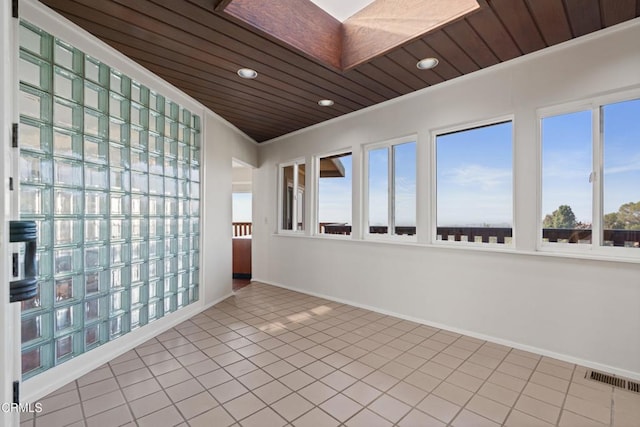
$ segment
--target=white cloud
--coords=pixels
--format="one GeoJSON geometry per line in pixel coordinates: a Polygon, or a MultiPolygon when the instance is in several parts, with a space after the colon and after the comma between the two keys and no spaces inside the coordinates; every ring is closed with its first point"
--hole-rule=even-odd
{"type": "Polygon", "coordinates": [[[505,184],[510,184],[511,180],[511,170],[507,169],[492,168],[481,165],[475,165],[465,165],[442,173],[442,177],[448,182],[455,185],[467,187],[479,187],[483,190],[490,190],[505,184]]]}

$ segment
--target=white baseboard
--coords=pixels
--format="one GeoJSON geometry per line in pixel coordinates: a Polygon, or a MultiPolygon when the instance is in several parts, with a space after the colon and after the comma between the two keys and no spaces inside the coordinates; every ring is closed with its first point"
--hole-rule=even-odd
{"type": "Polygon", "coordinates": [[[409,316],[356,302],[305,290],[258,278],[252,278],[252,281],[266,284],[297,292],[360,308],[410,321],[432,327],[445,330],[502,345],[537,354],[549,357],[570,363],[579,365],[596,370],[635,380],[640,380],[640,372],[635,372],[622,369],[592,361],[583,359],[512,341],[467,330],[461,329],[415,317],[409,316]]]}
{"type": "Polygon", "coordinates": [[[23,382],[21,393],[21,403],[33,403],[60,388],[132,349],[194,316],[233,295],[230,293],[206,305],[202,302],[191,305],[155,321],[150,324],[128,333],[113,341],[108,342],[93,350],[78,356],[58,366],[54,367],[23,382]]]}

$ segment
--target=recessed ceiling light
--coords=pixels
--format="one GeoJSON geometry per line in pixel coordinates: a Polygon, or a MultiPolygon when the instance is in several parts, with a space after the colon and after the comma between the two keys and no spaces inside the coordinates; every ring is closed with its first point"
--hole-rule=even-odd
{"type": "Polygon", "coordinates": [[[427,58],[420,60],[417,64],[417,68],[423,70],[431,69],[437,66],[439,62],[438,59],[434,58],[427,58]]]}
{"type": "Polygon", "coordinates": [[[318,103],[320,106],[327,107],[334,105],[334,101],[329,99],[325,99],[318,101],[318,103]]]}
{"type": "Polygon", "coordinates": [[[237,71],[237,73],[241,78],[248,79],[254,79],[256,78],[258,74],[255,70],[247,68],[242,68],[237,71]]]}

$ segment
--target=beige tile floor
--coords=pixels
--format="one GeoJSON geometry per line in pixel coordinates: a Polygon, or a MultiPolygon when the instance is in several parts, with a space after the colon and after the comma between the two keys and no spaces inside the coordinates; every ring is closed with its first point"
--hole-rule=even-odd
{"type": "Polygon", "coordinates": [[[475,427],[506,425],[516,427],[539,426],[584,427],[597,426],[640,427],[640,395],[584,379],[587,368],[338,303],[254,282],[223,302],[147,342],[42,399],[43,413],[22,418],[22,427],[95,426],[272,426],[322,427],[343,425],[351,427],[404,426],[428,427],[432,426],[475,427]]]}

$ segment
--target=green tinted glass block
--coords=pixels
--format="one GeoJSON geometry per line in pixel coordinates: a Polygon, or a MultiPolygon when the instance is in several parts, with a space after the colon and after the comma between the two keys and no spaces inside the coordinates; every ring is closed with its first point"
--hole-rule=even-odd
{"type": "Polygon", "coordinates": [[[190,166],[190,173],[189,178],[191,181],[200,182],[200,170],[199,166],[195,165],[191,165],[193,166],[190,166]]]}
{"type": "Polygon", "coordinates": [[[101,324],[97,324],[95,325],[89,326],[85,328],[84,332],[85,348],[85,352],[95,347],[101,343],[101,324]]]}
{"type": "Polygon", "coordinates": [[[109,78],[109,70],[107,66],[98,60],[87,55],[85,55],[84,68],[85,78],[94,82],[105,88],[107,87],[109,78]]]}
{"type": "Polygon", "coordinates": [[[93,322],[98,321],[104,317],[105,310],[104,305],[104,298],[96,298],[94,299],[90,299],[85,301],[84,308],[84,317],[85,323],[89,323],[93,322]]]}
{"type": "Polygon", "coordinates": [[[111,240],[121,240],[130,238],[130,221],[125,219],[116,219],[112,218],[110,224],[111,234],[111,240]]]}
{"type": "Polygon", "coordinates": [[[112,92],[109,96],[109,116],[117,118],[127,121],[129,118],[129,104],[127,100],[123,97],[119,95],[112,92]]]}
{"type": "MultiPolygon", "coordinates": [[[[178,245],[177,238],[175,237],[171,237],[167,236],[164,240],[164,255],[167,256],[172,256],[177,254],[178,252],[178,245]]],[[[171,271],[167,271],[169,272],[173,271],[172,269],[171,271]]]]}
{"type": "Polygon", "coordinates": [[[189,195],[191,198],[195,199],[199,199],[200,197],[200,182],[190,181],[189,184],[190,184],[189,195]]]}
{"type": "Polygon", "coordinates": [[[148,243],[145,241],[131,241],[131,261],[142,261],[146,259],[148,255],[148,251],[147,247],[148,243]]]}
{"type": "Polygon", "coordinates": [[[131,194],[131,214],[134,215],[144,215],[144,216],[148,215],[148,197],[144,195],[136,194],[131,194]]]}
{"type": "MultiPolygon", "coordinates": [[[[178,254],[177,257],[177,270],[179,271],[184,270],[189,268],[189,255],[187,254],[178,254]]],[[[182,274],[178,275],[179,286],[180,288],[183,277],[182,274]]]]}
{"type": "Polygon", "coordinates": [[[51,122],[52,117],[51,104],[51,98],[49,94],[26,85],[21,84],[20,87],[19,109],[21,116],[28,117],[43,122],[51,122]]]}
{"type": "Polygon", "coordinates": [[[56,97],[54,101],[54,108],[53,112],[54,124],[55,126],[77,131],[82,131],[83,110],[80,105],[56,97]]]}
{"type": "Polygon", "coordinates": [[[42,316],[36,315],[38,316],[23,317],[21,323],[21,342],[24,344],[41,338],[43,329],[42,324],[42,316]]]}
{"type": "Polygon", "coordinates": [[[197,217],[193,217],[190,219],[191,225],[191,230],[192,234],[198,234],[200,233],[199,218],[197,217]]]}
{"type": "Polygon", "coordinates": [[[105,139],[87,136],[84,136],[84,160],[90,162],[97,163],[106,164],[108,159],[109,143],[105,139]]]}
{"type": "Polygon", "coordinates": [[[178,215],[181,216],[188,216],[189,214],[189,200],[184,198],[180,198],[178,201],[178,215]]]}
{"type": "Polygon", "coordinates": [[[83,288],[83,275],[74,275],[69,277],[56,278],[54,282],[55,296],[55,302],[61,304],[65,304],[71,300],[80,296],[83,288]]]}
{"type": "Polygon", "coordinates": [[[165,275],[163,280],[164,284],[164,295],[172,294],[177,291],[177,276],[174,274],[170,274],[174,270],[173,265],[175,260],[174,256],[170,258],[165,258],[165,270],[168,274],[165,275]]]}
{"type": "Polygon", "coordinates": [[[199,132],[201,129],[201,121],[200,117],[196,115],[192,115],[192,120],[191,127],[195,130],[199,132]]]}
{"type": "Polygon", "coordinates": [[[135,329],[141,326],[141,312],[143,308],[132,308],[130,312],[130,323],[131,329],[135,329]]]}
{"type": "Polygon", "coordinates": [[[164,133],[165,139],[177,140],[178,134],[178,123],[168,118],[165,118],[164,123],[164,133]]]}
{"type": "Polygon", "coordinates": [[[180,108],[180,123],[181,123],[188,127],[191,125],[191,113],[188,109],[180,108]]]}
{"type": "Polygon", "coordinates": [[[145,302],[145,297],[144,297],[146,286],[140,285],[142,286],[132,286],[130,292],[130,301],[132,306],[135,306],[141,304],[145,302]]]}
{"type": "Polygon", "coordinates": [[[157,319],[162,316],[161,305],[160,307],[160,302],[153,302],[148,304],[148,321],[151,322],[157,319]]]}
{"type": "Polygon", "coordinates": [[[180,235],[184,235],[189,233],[190,227],[190,223],[188,219],[181,216],[181,217],[176,220],[177,222],[177,234],[180,235]]]}
{"type": "Polygon", "coordinates": [[[190,142],[190,133],[189,128],[185,127],[184,125],[180,125],[178,131],[178,139],[180,143],[183,143],[188,145],[190,142]]]}
{"type": "Polygon", "coordinates": [[[164,128],[164,118],[162,114],[153,111],[149,111],[149,130],[152,132],[157,133],[161,132],[164,128]]]}
{"type": "Polygon", "coordinates": [[[192,251],[190,254],[190,264],[192,268],[199,269],[200,263],[199,251],[192,251]]]}
{"type": "Polygon", "coordinates": [[[85,81],[84,90],[84,105],[93,109],[101,112],[106,113],[108,109],[107,106],[107,102],[108,94],[107,90],[96,84],[92,83],[88,81],[85,81]]]}
{"type": "Polygon", "coordinates": [[[36,346],[36,347],[22,351],[21,357],[21,361],[22,371],[23,378],[29,377],[38,372],[43,368],[47,367],[46,362],[44,364],[42,359],[45,352],[40,346],[36,346]]]}
{"type": "Polygon", "coordinates": [[[82,191],[73,189],[54,189],[54,202],[55,200],[54,213],[57,215],[79,215],[83,213],[83,195],[82,191]]]}
{"type": "MultiPolygon", "coordinates": [[[[148,160],[149,164],[149,172],[153,174],[160,175],[164,174],[163,173],[163,157],[160,155],[153,154],[149,154],[148,160]]],[[[159,191],[154,191],[152,192],[156,193],[159,191]]]]}
{"type": "Polygon", "coordinates": [[[54,267],[54,274],[71,274],[80,271],[82,267],[82,255],[80,250],[76,248],[65,248],[63,249],[57,249],[53,251],[54,267]]]}
{"type": "Polygon", "coordinates": [[[129,162],[128,158],[129,150],[125,146],[118,144],[111,143],[109,147],[109,162],[110,166],[120,168],[125,168],[129,166],[129,162]]]}
{"type": "Polygon", "coordinates": [[[121,335],[125,332],[124,327],[124,314],[113,318],[109,320],[109,331],[110,339],[113,339],[121,335]]]}
{"type": "Polygon", "coordinates": [[[112,69],[110,72],[110,87],[111,91],[116,92],[125,97],[129,99],[131,92],[131,81],[129,78],[118,71],[112,69]]]}
{"type": "Polygon", "coordinates": [[[52,184],[53,180],[52,163],[50,157],[35,153],[31,153],[24,150],[20,152],[20,182],[24,184],[52,184]]]}
{"type": "Polygon", "coordinates": [[[141,86],[138,82],[132,81],[131,82],[131,94],[130,96],[132,101],[134,101],[139,104],[145,104],[146,98],[144,93],[143,93],[145,88],[141,86]]]}
{"type": "Polygon", "coordinates": [[[20,81],[28,84],[47,92],[49,92],[51,88],[51,65],[48,63],[36,57],[25,52],[21,51],[20,54],[20,59],[18,67],[18,74],[20,78],[20,81]]]}
{"type": "Polygon", "coordinates": [[[148,135],[148,149],[150,153],[156,153],[162,155],[164,148],[164,138],[158,133],[150,132],[148,135]]]}
{"type": "Polygon", "coordinates": [[[142,150],[146,150],[148,142],[148,132],[142,128],[134,126],[131,126],[130,131],[130,147],[135,148],[142,150]]]}
{"type": "Polygon", "coordinates": [[[52,251],[48,250],[37,251],[36,259],[38,268],[38,276],[39,280],[45,283],[46,278],[50,277],[53,273],[53,262],[52,260],[53,256],[52,251]]]}
{"type": "Polygon", "coordinates": [[[110,171],[110,188],[115,191],[129,191],[130,187],[130,181],[129,172],[124,169],[118,169],[110,168],[109,173],[110,171]]]}
{"type": "Polygon", "coordinates": [[[164,313],[170,313],[176,310],[177,308],[177,298],[175,294],[174,295],[170,295],[164,298],[164,313]]]}
{"type": "Polygon", "coordinates": [[[192,165],[199,165],[200,163],[200,150],[198,149],[192,148],[191,150],[191,154],[190,161],[192,165]]]}
{"type": "Polygon", "coordinates": [[[122,288],[124,285],[129,283],[129,272],[128,267],[120,267],[116,268],[111,268],[110,271],[111,280],[110,281],[110,289],[112,290],[122,288]]]}
{"type": "Polygon", "coordinates": [[[50,35],[43,31],[21,20],[20,24],[18,37],[21,49],[27,50],[36,55],[45,58],[50,58],[51,54],[51,47],[52,39],[50,35]]]}
{"type": "Polygon", "coordinates": [[[192,130],[191,141],[191,146],[196,148],[200,148],[201,146],[201,137],[199,132],[195,131],[192,130]]]}
{"type": "Polygon", "coordinates": [[[83,178],[83,163],[78,161],[69,160],[60,158],[54,158],[54,182],[56,186],[82,186],[83,178]]]}
{"type": "Polygon", "coordinates": [[[146,172],[149,170],[148,163],[148,154],[144,151],[133,149],[132,148],[130,153],[131,157],[131,169],[142,172],[146,172]]]}
{"type": "Polygon", "coordinates": [[[61,362],[73,356],[74,350],[74,335],[70,334],[62,337],[55,340],[55,345],[56,363],[61,362]]]}
{"type": "Polygon", "coordinates": [[[110,211],[112,216],[118,216],[129,215],[130,211],[129,195],[120,193],[111,193],[110,200],[110,211]]]}
{"type": "Polygon", "coordinates": [[[131,172],[131,191],[139,193],[148,193],[149,178],[148,174],[140,172],[131,172]]]}
{"type": "Polygon", "coordinates": [[[131,104],[130,123],[135,126],[146,129],[148,129],[149,123],[149,114],[148,109],[141,105],[133,102],[131,104]]]}
{"type": "Polygon", "coordinates": [[[183,307],[189,304],[189,294],[188,290],[180,290],[177,295],[177,307],[178,309],[183,307]]]}
{"type": "Polygon", "coordinates": [[[25,117],[21,117],[19,126],[20,148],[48,153],[51,153],[52,141],[52,137],[51,128],[45,124],[29,119],[25,117]]]}
{"type": "Polygon", "coordinates": [[[54,245],[58,246],[65,245],[76,245],[82,243],[83,239],[83,222],[79,219],[68,219],[56,218],[54,221],[54,245]]]}
{"type": "Polygon", "coordinates": [[[164,206],[164,200],[162,197],[154,196],[150,196],[148,199],[149,215],[154,216],[163,216],[165,211],[164,206]]]}
{"type": "Polygon", "coordinates": [[[131,282],[134,283],[142,282],[147,280],[147,271],[148,265],[145,263],[133,263],[130,268],[131,274],[131,282]]]}
{"type": "Polygon", "coordinates": [[[192,251],[199,251],[200,247],[200,236],[198,235],[192,235],[191,240],[191,247],[192,251]]]}
{"type": "Polygon", "coordinates": [[[166,216],[177,216],[179,212],[179,208],[177,199],[169,197],[168,196],[165,200],[165,206],[164,210],[166,216]]]}
{"type": "Polygon", "coordinates": [[[45,219],[34,219],[37,225],[38,234],[37,237],[37,241],[38,249],[42,249],[49,250],[52,244],[53,240],[53,221],[50,217],[45,219]]]}
{"type": "Polygon", "coordinates": [[[110,281],[110,276],[109,271],[103,270],[101,271],[85,272],[85,296],[89,296],[101,294],[105,292],[108,289],[110,281]]]}
{"type": "Polygon", "coordinates": [[[96,165],[85,163],[83,168],[84,172],[85,180],[85,188],[97,189],[101,189],[105,190],[109,189],[108,174],[108,170],[105,166],[96,165]]]}
{"type": "Polygon", "coordinates": [[[175,176],[176,176],[180,179],[184,180],[189,178],[190,167],[189,167],[188,163],[180,162],[176,162],[176,172],[175,176]]]}
{"type": "Polygon", "coordinates": [[[199,287],[197,286],[193,286],[189,288],[190,296],[190,302],[194,302],[199,300],[199,287]]]}
{"type": "Polygon", "coordinates": [[[131,237],[135,239],[142,239],[148,237],[148,224],[146,219],[135,217],[131,219],[131,237]]]}
{"type": "Polygon", "coordinates": [[[83,103],[83,91],[84,89],[81,77],[62,68],[56,66],[54,69],[54,94],[58,97],[77,103],[83,103]]]}
{"type": "Polygon", "coordinates": [[[20,194],[20,211],[21,215],[51,215],[51,189],[47,187],[37,186],[25,185],[21,185],[20,194]]]}
{"type": "Polygon", "coordinates": [[[150,109],[160,113],[164,113],[164,98],[153,91],[149,91],[149,105],[150,109]]]}
{"type": "Polygon", "coordinates": [[[188,181],[184,180],[178,180],[177,183],[177,196],[181,198],[187,197],[189,194],[189,185],[188,181]]]}
{"type": "MultiPolygon", "coordinates": [[[[164,161],[164,175],[170,177],[176,177],[178,174],[178,164],[176,159],[169,158],[165,158],[164,161]]],[[[162,169],[160,169],[160,174],[162,174],[162,169]]]]}
{"type": "Polygon", "coordinates": [[[83,64],[84,60],[82,52],[70,45],[56,38],[54,45],[54,60],[55,64],[66,68],[73,71],[75,73],[82,75],[83,71],[83,64]]]}
{"type": "Polygon", "coordinates": [[[178,245],[178,253],[187,252],[190,250],[190,238],[185,236],[184,237],[180,237],[177,239],[178,245]]]}
{"type": "Polygon", "coordinates": [[[149,232],[151,236],[160,236],[164,235],[164,222],[163,218],[154,217],[150,217],[148,221],[149,227],[149,232]]]}
{"type": "Polygon", "coordinates": [[[129,245],[125,243],[112,243],[110,247],[110,259],[111,265],[125,264],[130,262],[129,245]]]}
{"type": "Polygon", "coordinates": [[[81,159],[83,154],[83,140],[81,134],[71,131],[60,129],[54,129],[53,138],[53,153],[57,156],[63,156],[81,159]]]}
{"type": "Polygon", "coordinates": [[[84,133],[96,137],[103,138],[107,138],[108,134],[109,120],[107,116],[103,114],[93,110],[89,109],[84,109],[84,133]]]}
{"type": "Polygon", "coordinates": [[[173,102],[168,99],[165,99],[165,116],[166,116],[170,118],[174,121],[178,121],[179,119],[179,115],[180,109],[179,105],[173,102]]]}
{"type": "Polygon", "coordinates": [[[164,190],[164,181],[162,176],[154,175],[153,174],[149,176],[149,193],[152,194],[163,194],[164,190]]]}
{"type": "Polygon", "coordinates": [[[149,261],[147,265],[148,267],[148,277],[150,281],[157,280],[163,276],[164,272],[164,263],[163,259],[159,258],[155,259],[149,261]]]}
{"type": "Polygon", "coordinates": [[[109,139],[114,142],[122,144],[127,144],[129,139],[128,125],[123,121],[119,119],[111,118],[109,120],[109,139]]]}
{"type": "Polygon", "coordinates": [[[164,232],[165,236],[172,235],[177,235],[178,233],[178,223],[176,218],[165,218],[164,223],[164,232]]]}
{"type": "Polygon", "coordinates": [[[109,248],[106,246],[100,245],[102,246],[86,246],[84,249],[84,267],[87,269],[91,269],[104,268],[109,267],[109,248]]]}
{"type": "Polygon", "coordinates": [[[104,242],[109,238],[108,229],[109,225],[108,220],[104,219],[85,219],[84,226],[85,224],[85,235],[84,239],[86,243],[104,242]]]}
{"type": "Polygon", "coordinates": [[[100,191],[85,191],[85,215],[106,215],[108,212],[108,193],[100,191]]]}
{"type": "MultiPolygon", "coordinates": [[[[153,258],[162,256],[163,254],[163,250],[164,244],[162,239],[153,239],[148,241],[148,252],[149,258],[153,258]]],[[[152,236],[155,237],[157,236],[152,236]]]]}
{"type": "Polygon", "coordinates": [[[165,138],[164,141],[164,147],[163,151],[166,158],[167,157],[176,158],[178,153],[178,145],[177,141],[174,140],[169,138],[165,138]]]}

